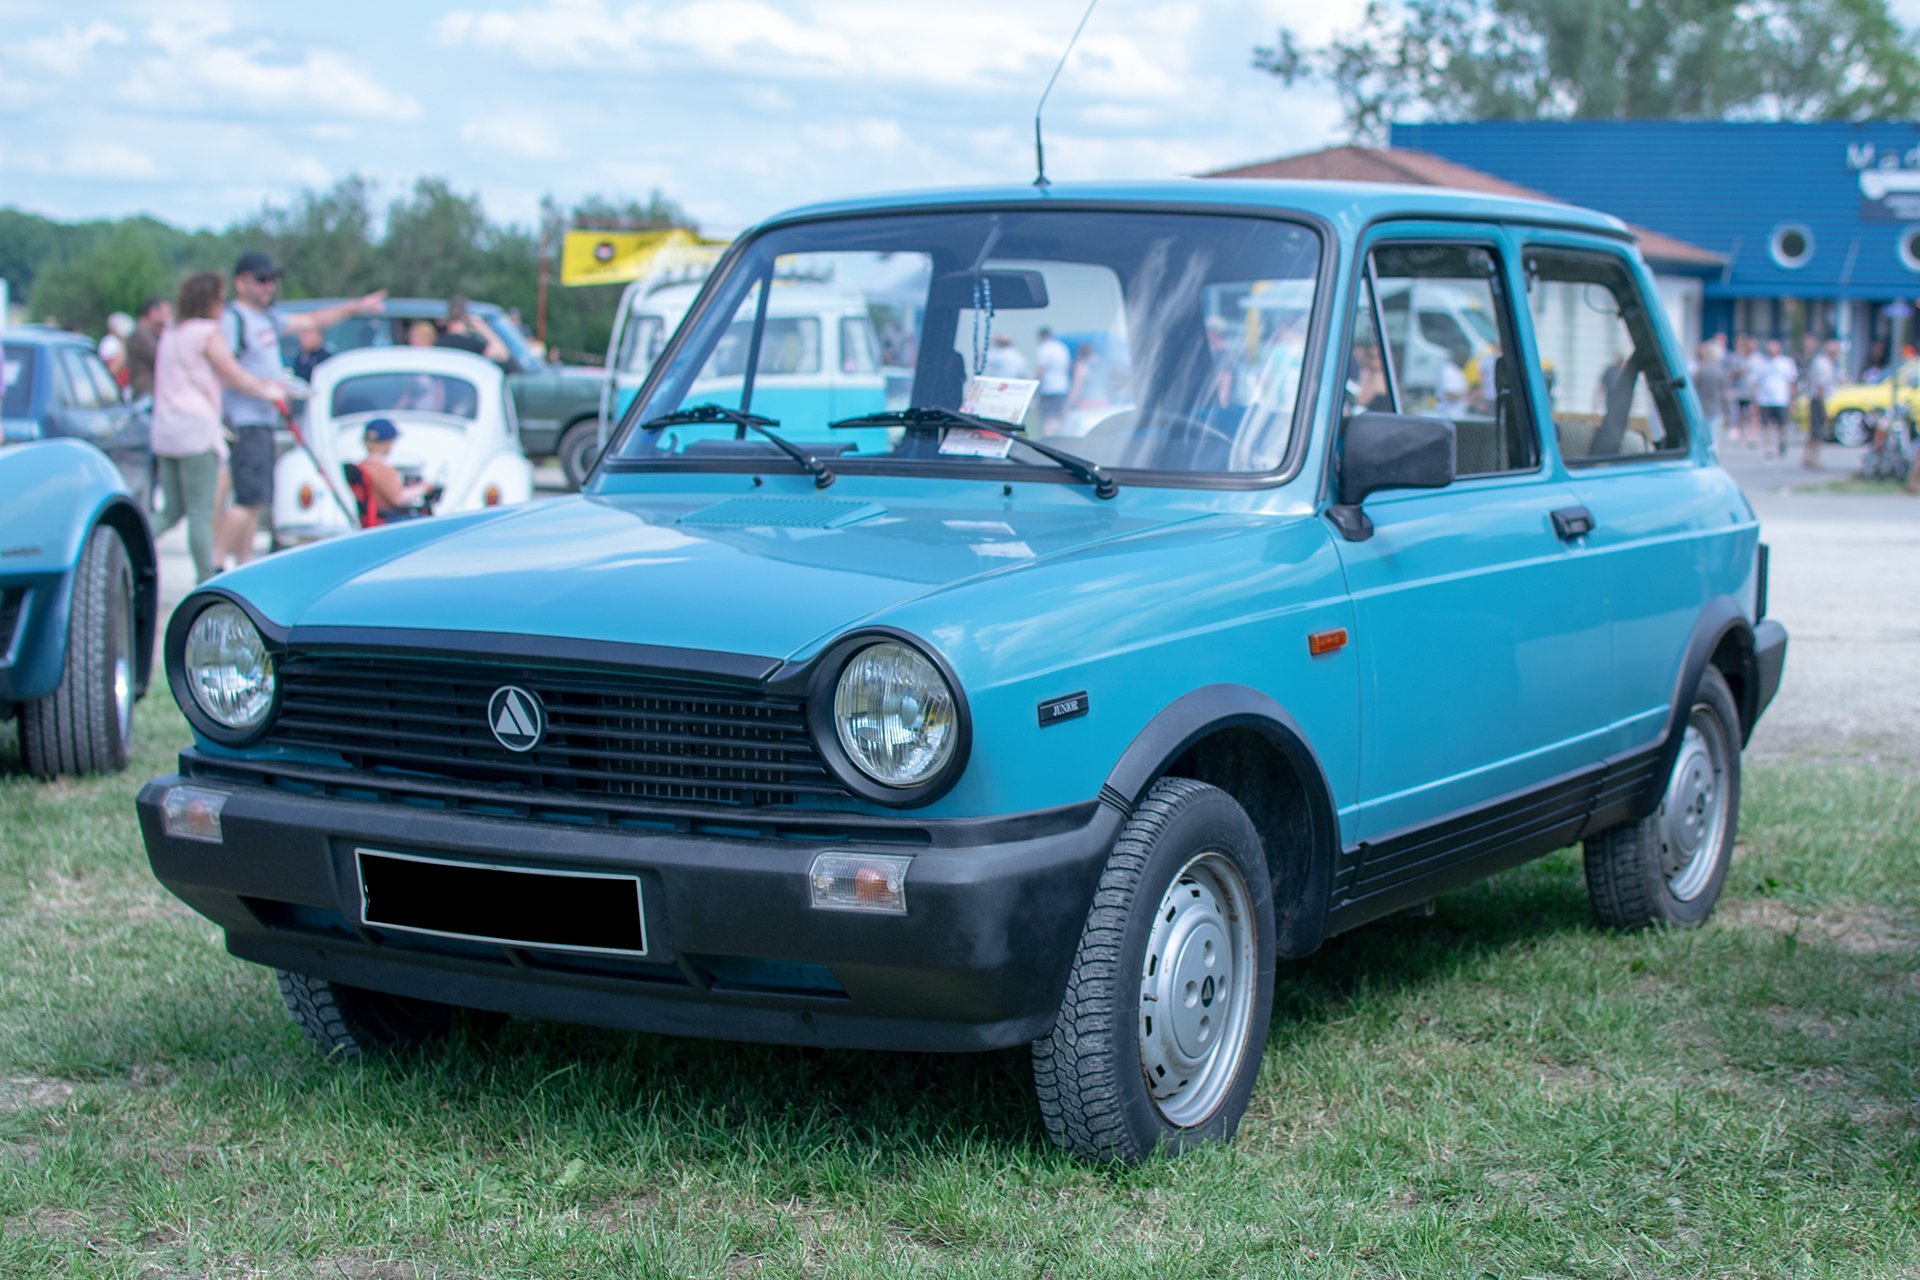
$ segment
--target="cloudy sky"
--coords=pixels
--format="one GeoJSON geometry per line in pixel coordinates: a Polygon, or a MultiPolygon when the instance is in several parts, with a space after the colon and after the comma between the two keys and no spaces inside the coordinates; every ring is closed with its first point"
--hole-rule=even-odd
{"type": "MultiPolygon", "coordinates": [[[[120,4],[0,0],[0,202],[62,218],[150,213],[180,224],[218,226],[261,205],[360,171],[391,195],[426,173],[480,194],[493,217],[530,222],[543,192],[566,202],[590,193],[637,197],[658,186],[713,229],[731,231],[788,205],[833,195],[899,187],[1030,179],[1032,106],[1084,7],[1084,0],[496,0],[438,5],[414,0],[185,0],[120,4]]],[[[1101,0],[1047,107],[1049,172],[1057,178],[1163,176],[1286,154],[1339,140],[1338,109],[1322,91],[1289,91],[1250,66],[1250,50],[1287,21],[1312,40],[1356,21],[1364,0],[1101,0]]]]}

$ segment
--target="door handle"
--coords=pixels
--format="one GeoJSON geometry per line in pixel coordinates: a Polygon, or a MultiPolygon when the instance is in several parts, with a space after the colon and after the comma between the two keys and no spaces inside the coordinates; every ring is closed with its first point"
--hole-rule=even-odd
{"type": "Polygon", "coordinates": [[[1582,505],[1551,511],[1551,517],[1556,534],[1563,540],[1569,540],[1590,533],[1595,526],[1595,522],[1589,510],[1582,505]]]}

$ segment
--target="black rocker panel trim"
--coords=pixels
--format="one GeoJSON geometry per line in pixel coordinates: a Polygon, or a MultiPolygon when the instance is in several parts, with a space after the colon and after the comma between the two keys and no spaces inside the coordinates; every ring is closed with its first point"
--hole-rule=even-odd
{"type": "Polygon", "coordinates": [[[1344,849],[1337,875],[1328,932],[1343,931],[1562,848],[1592,832],[1630,818],[1661,759],[1664,742],[1565,774],[1529,789],[1451,814],[1433,823],[1393,833],[1344,849]]]}

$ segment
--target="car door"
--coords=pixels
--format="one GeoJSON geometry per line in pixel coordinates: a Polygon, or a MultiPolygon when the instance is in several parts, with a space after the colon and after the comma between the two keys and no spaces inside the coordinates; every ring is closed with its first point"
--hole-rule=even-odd
{"type": "Polygon", "coordinates": [[[1457,479],[1440,491],[1383,491],[1366,500],[1372,536],[1339,543],[1356,608],[1356,641],[1362,661],[1362,754],[1357,834],[1372,845],[1358,874],[1355,897],[1417,882],[1451,857],[1470,857],[1465,845],[1436,846],[1408,833],[1475,807],[1525,807],[1526,793],[1599,760],[1608,713],[1609,640],[1604,596],[1570,571],[1571,548],[1556,532],[1554,513],[1578,505],[1569,487],[1545,466],[1534,407],[1518,371],[1511,275],[1503,240],[1496,231],[1450,228],[1428,237],[1404,230],[1376,240],[1367,255],[1351,367],[1354,406],[1450,419],[1457,433],[1457,479]],[[1493,317],[1493,336],[1468,353],[1469,368],[1408,352],[1418,326],[1367,320],[1371,296],[1439,298],[1493,317]],[[1385,324],[1384,358],[1365,349],[1385,324]]]}
{"type": "Polygon", "coordinates": [[[1743,581],[1756,535],[1743,500],[1694,443],[1682,391],[1686,380],[1661,336],[1655,296],[1628,255],[1610,246],[1533,237],[1524,252],[1530,318],[1540,363],[1534,374],[1547,393],[1557,446],[1572,490],[1593,524],[1581,544],[1603,575],[1610,602],[1613,635],[1612,718],[1617,722],[1615,752],[1629,752],[1653,746],[1663,732],[1690,635],[1706,600],[1726,583],[1743,581]]]}

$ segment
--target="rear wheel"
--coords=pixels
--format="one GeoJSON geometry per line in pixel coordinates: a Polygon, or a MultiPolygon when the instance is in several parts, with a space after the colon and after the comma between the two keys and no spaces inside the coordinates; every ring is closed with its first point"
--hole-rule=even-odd
{"type": "Polygon", "coordinates": [[[1871,429],[1864,411],[1857,409],[1846,409],[1833,417],[1830,429],[1833,440],[1842,446],[1855,447],[1865,443],[1871,436],[1871,429]]]}
{"type": "Polygon", "coordinates": [[[1738,721],[1731,694],[1719,670],[1708,666],[1696,691],[1660,808],[1648,818],[1613,828],[1585,841],[1585,868],[1591,899],[1600,922],[1613,928],[1636,929],[1656,924],[1686,927],[1699,925],[1711,914],[1727,874],[1737,827],[1740,781],[1738,721]]]}
{"type": "Polygon", "coordinates": [[[570,489],[579,490],[597,458],[600,446],[598,419],[590,419],[575,424],[563,434],[556,448],[556,456],[570,489]]]}
{"type": "Polygon", "coordinates": [[[1274,988],[1273,919],[1268,872],[1259,836],[1238,803],[1216,787],[1183,778],[1158,781],[1122,831],[1105,868],[1079,945],[1054,1031],[1033,1045],[1035,1085],[1044,1121],[1054,1143],[1084,1159],[1135,1163],[1163,1148],[1172,1151],[1231,1137],[1246,1106],[1260,1067],[1274,988]]]}
{"type": "Polygon", "coordinates": [[[284,970],[276,970],[279,989],[292,1020],[314,1046],[329,1056],[350,1057],[366,1053],[402,1049],[445,1037],[451,1026],[453,1006],[358,988],[284,970]]]}
{"type": "Polygon", "coordinates": [[[137,671],[136,624],[132,570],[124,545],[116,530],[100,524],[90,534],[75,572],[63,674],[59,686],[45,697],[19,705],[19,738],[27,771],[41,777],[123,770],[131,758],[137,671]]]}

